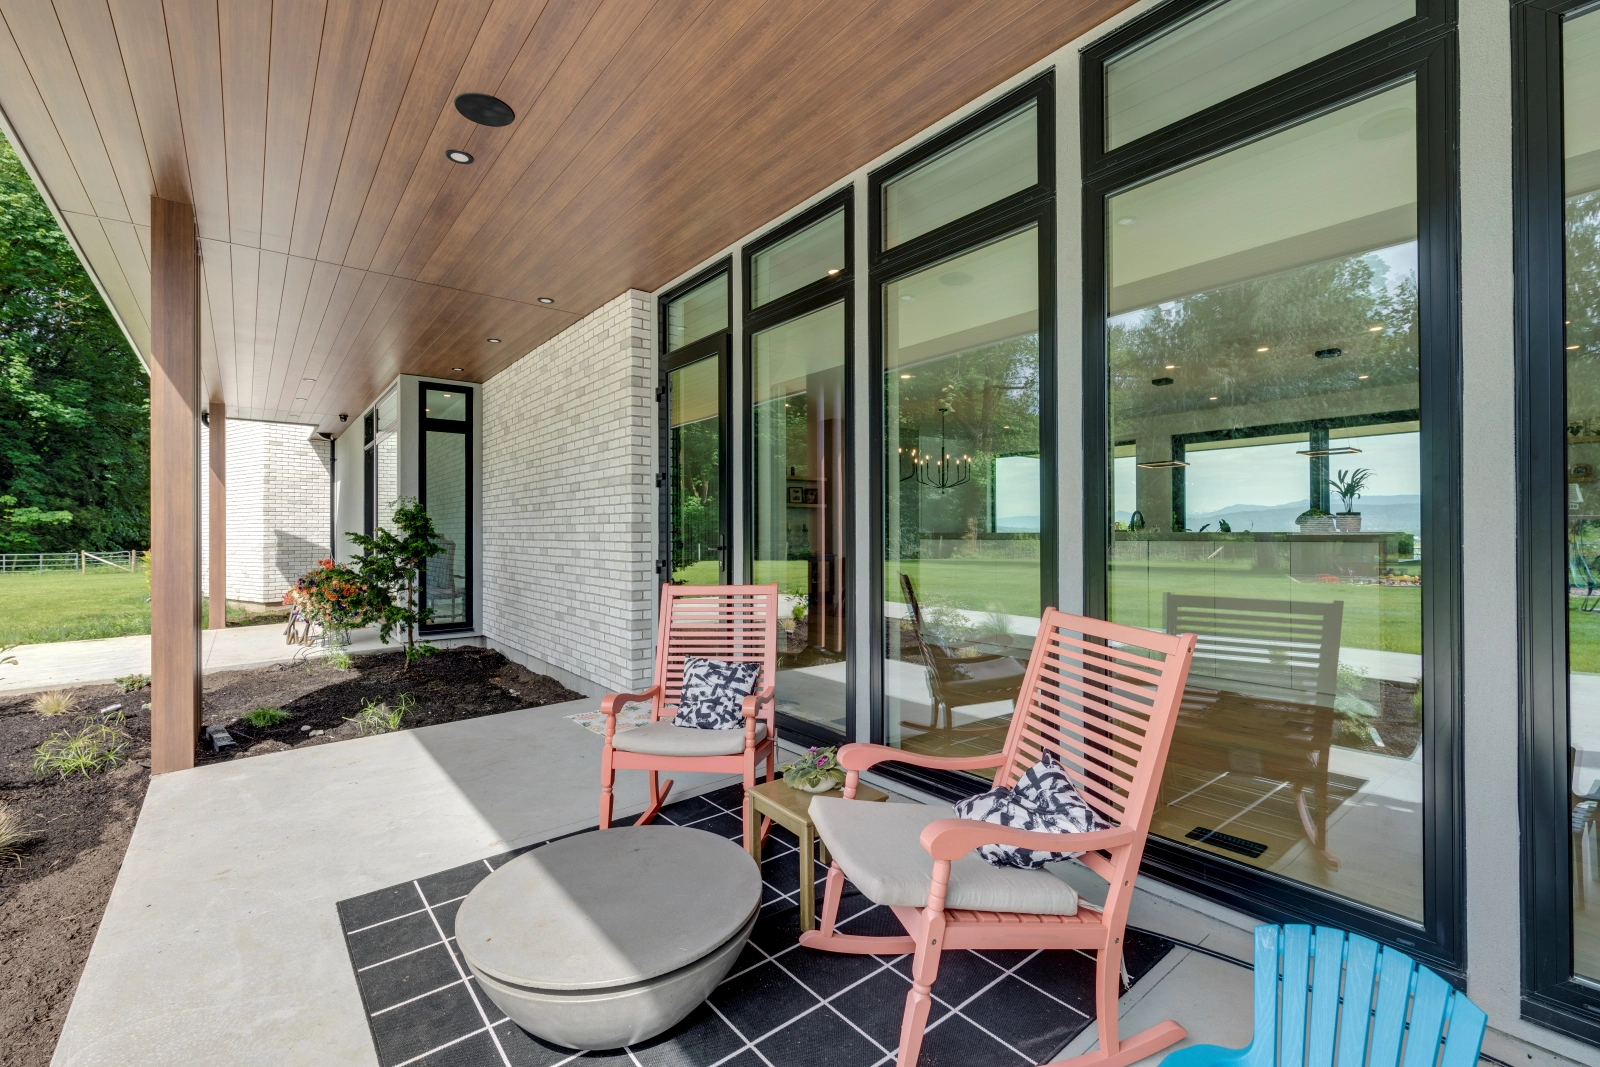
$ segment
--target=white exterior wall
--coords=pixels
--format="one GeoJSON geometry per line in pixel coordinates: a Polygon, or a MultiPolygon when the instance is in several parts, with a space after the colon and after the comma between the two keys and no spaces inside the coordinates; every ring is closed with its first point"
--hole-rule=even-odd
{"type": "MultiPolygon", "coordinates": [[[[318,560],[329,556],[330,444],[317,438],[310,426],[228,419],[226,427],[227,599],[256,604],[278,604],[286,590],[318,560]]],[[[202,546],[209,544],[209,436],[202,433],[202,546]]],[[[202,549],[202,587],[209,596],[209,557],[202,549]]]]}
{"type": "Polygon", "coordinates": [[[482,630],[487,644],[584,692],[629,691],[647,686],[652,669],[654,598],[654,475],[656,459],[652,301],[648,294],[630,289],[482,385],[482,630]]]}

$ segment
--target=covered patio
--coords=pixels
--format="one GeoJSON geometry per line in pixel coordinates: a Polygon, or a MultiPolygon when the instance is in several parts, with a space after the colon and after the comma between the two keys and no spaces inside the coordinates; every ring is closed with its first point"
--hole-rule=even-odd
{"type": "MultiPolygon", "coordinates": [[[[1432,970],[1488,1013],[1487,1062],[1545,1067],[1593,1062],[1600,1038],[1598,781],[1600,630],[1576,584],[1600,530],[1589,513],[1600,394],[1538,377],[1590,343],[1528,310],[1559,287],[1562,205],[1600,190],[1600,123],[1558,103],[1600,85],[1599,16],[1576,0],[1515,0],[1516,36],[1503,0],[272,0],[0,0],[0,124],[151,376],[151,635],[144,646],[32,653],[31,689],[149,672],[150,788],[51,1064],[560,1064],[582,1057],[629,1067],[882,1067],[895,1062],[906,993],[932,998],[921,1064],[1015,1067],[1088,1053],[1098,1041],[1089,951],[956,949],[930,994],[907,956],[800,947],[798,838],[772,831],[752,941],[703,1008],[664,1038],[582,1055],[533,1038],[494,1008],[454,940],[455,911],[472,888],[532,847],[595,829],[603,790],[600,700],[653,684],[663,587],[760,586],[777,606],[764,726],[784,761],[817,747],[871,744],[896,754],[862,775],[894,805],[948,805],[989,791],[1024,688],[1056,608],[1154,640],[1197,642],[1159,770],[1131,913],[1120,1009],[1127,1035],[1175,1018],[1193,1043],[1245,1044],[1251,1033],[1252,930],[1258,922],[1345,930],[1432,970]],[[440,551],[413,568],[424,643],[488,648],[584,699],[349,740],[318,734],[198,767],[204,672],[285,659],[273,634],[202,634],[202,601],[275,604],[308,567],[347,563],[413,503],[435,524],[440,551]],[[1545,238],[1519,245],[1536,196],[1512,175],[1545,174],[1545,238]]],[[[676,772],[660,819],[739,840],[740,778],[676,772]]],[[[1107,892],[1098,852],[1047,869],[1091,907],[1026,913],[1089,924],[1107,892]]],[[[895,913],[851,889],[838,917],[844,934],[895,934],[895,913]]],[[[641,769],[617,776],[620,824],[652,806],[641,769]]]]}

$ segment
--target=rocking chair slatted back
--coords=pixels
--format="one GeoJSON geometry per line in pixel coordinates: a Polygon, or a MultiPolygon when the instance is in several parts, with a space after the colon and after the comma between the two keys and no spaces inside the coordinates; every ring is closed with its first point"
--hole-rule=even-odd
{"type": "Polygon", "coordinates": [[[1119,827],[1147,827],[1153,811],[1157,782],[1173,732],[1166,725],[1176,715],[1196,639],[1193,634],[1167,635],[1051,610],[1045,611],[1016,708],[995,785],[1010,786],[1049,750],[1059,761],[1082,795],[1110,823],[1119,827]]]}
{"type": "Polygon", "coordinates": [[[653,709],[653,718],[671,717],[667,706],[676,706],[681,692],[684,658],[692,656],[728,662],[758,662],[763,666],[756,690],[774,683],[777,667],[777,625],[779,601],[777,584],[734,586],[663,585],[654,678],[663,690],[653,709]]]}

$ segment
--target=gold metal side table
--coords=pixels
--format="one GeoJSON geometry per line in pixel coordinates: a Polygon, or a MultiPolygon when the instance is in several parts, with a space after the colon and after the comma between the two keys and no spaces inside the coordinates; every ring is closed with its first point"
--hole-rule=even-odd
{"type": "MultiPolygon", "coordinates": [[[[758,784],[748,790],[754,811],[749,850],[759,867],[762,844],[758,826],[762,817],[768,817],[793,832],[799,840],[800,861],[799,872],[800,930],[805,931],[815,929],[815,873],[812,859],[818,851],[815,846],[822,845],[820,858],[823,863],[829,862],[825,844],[817,840],[815,827],[809,816],[809,804],[815,796],[842,797],[842,787],[819,795],[792,788],[779,779],[758,784]]],[[[865,784],[858,784],[855,800],[882,802],[887,801],[887,794],[865,784]]]]}

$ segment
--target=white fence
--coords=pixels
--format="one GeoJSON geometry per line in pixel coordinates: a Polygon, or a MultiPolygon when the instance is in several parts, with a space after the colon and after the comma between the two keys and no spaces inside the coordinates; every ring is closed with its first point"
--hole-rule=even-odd
{"type": "Polygon", "coordinates": [[[0,554],[0,573],[36,573],[74,571],[82,573],[92,570],[114,569],[131,572],[137,569],[140,554],[138,549],[97,553],[85,551],[60,553],[0,554]]]}

